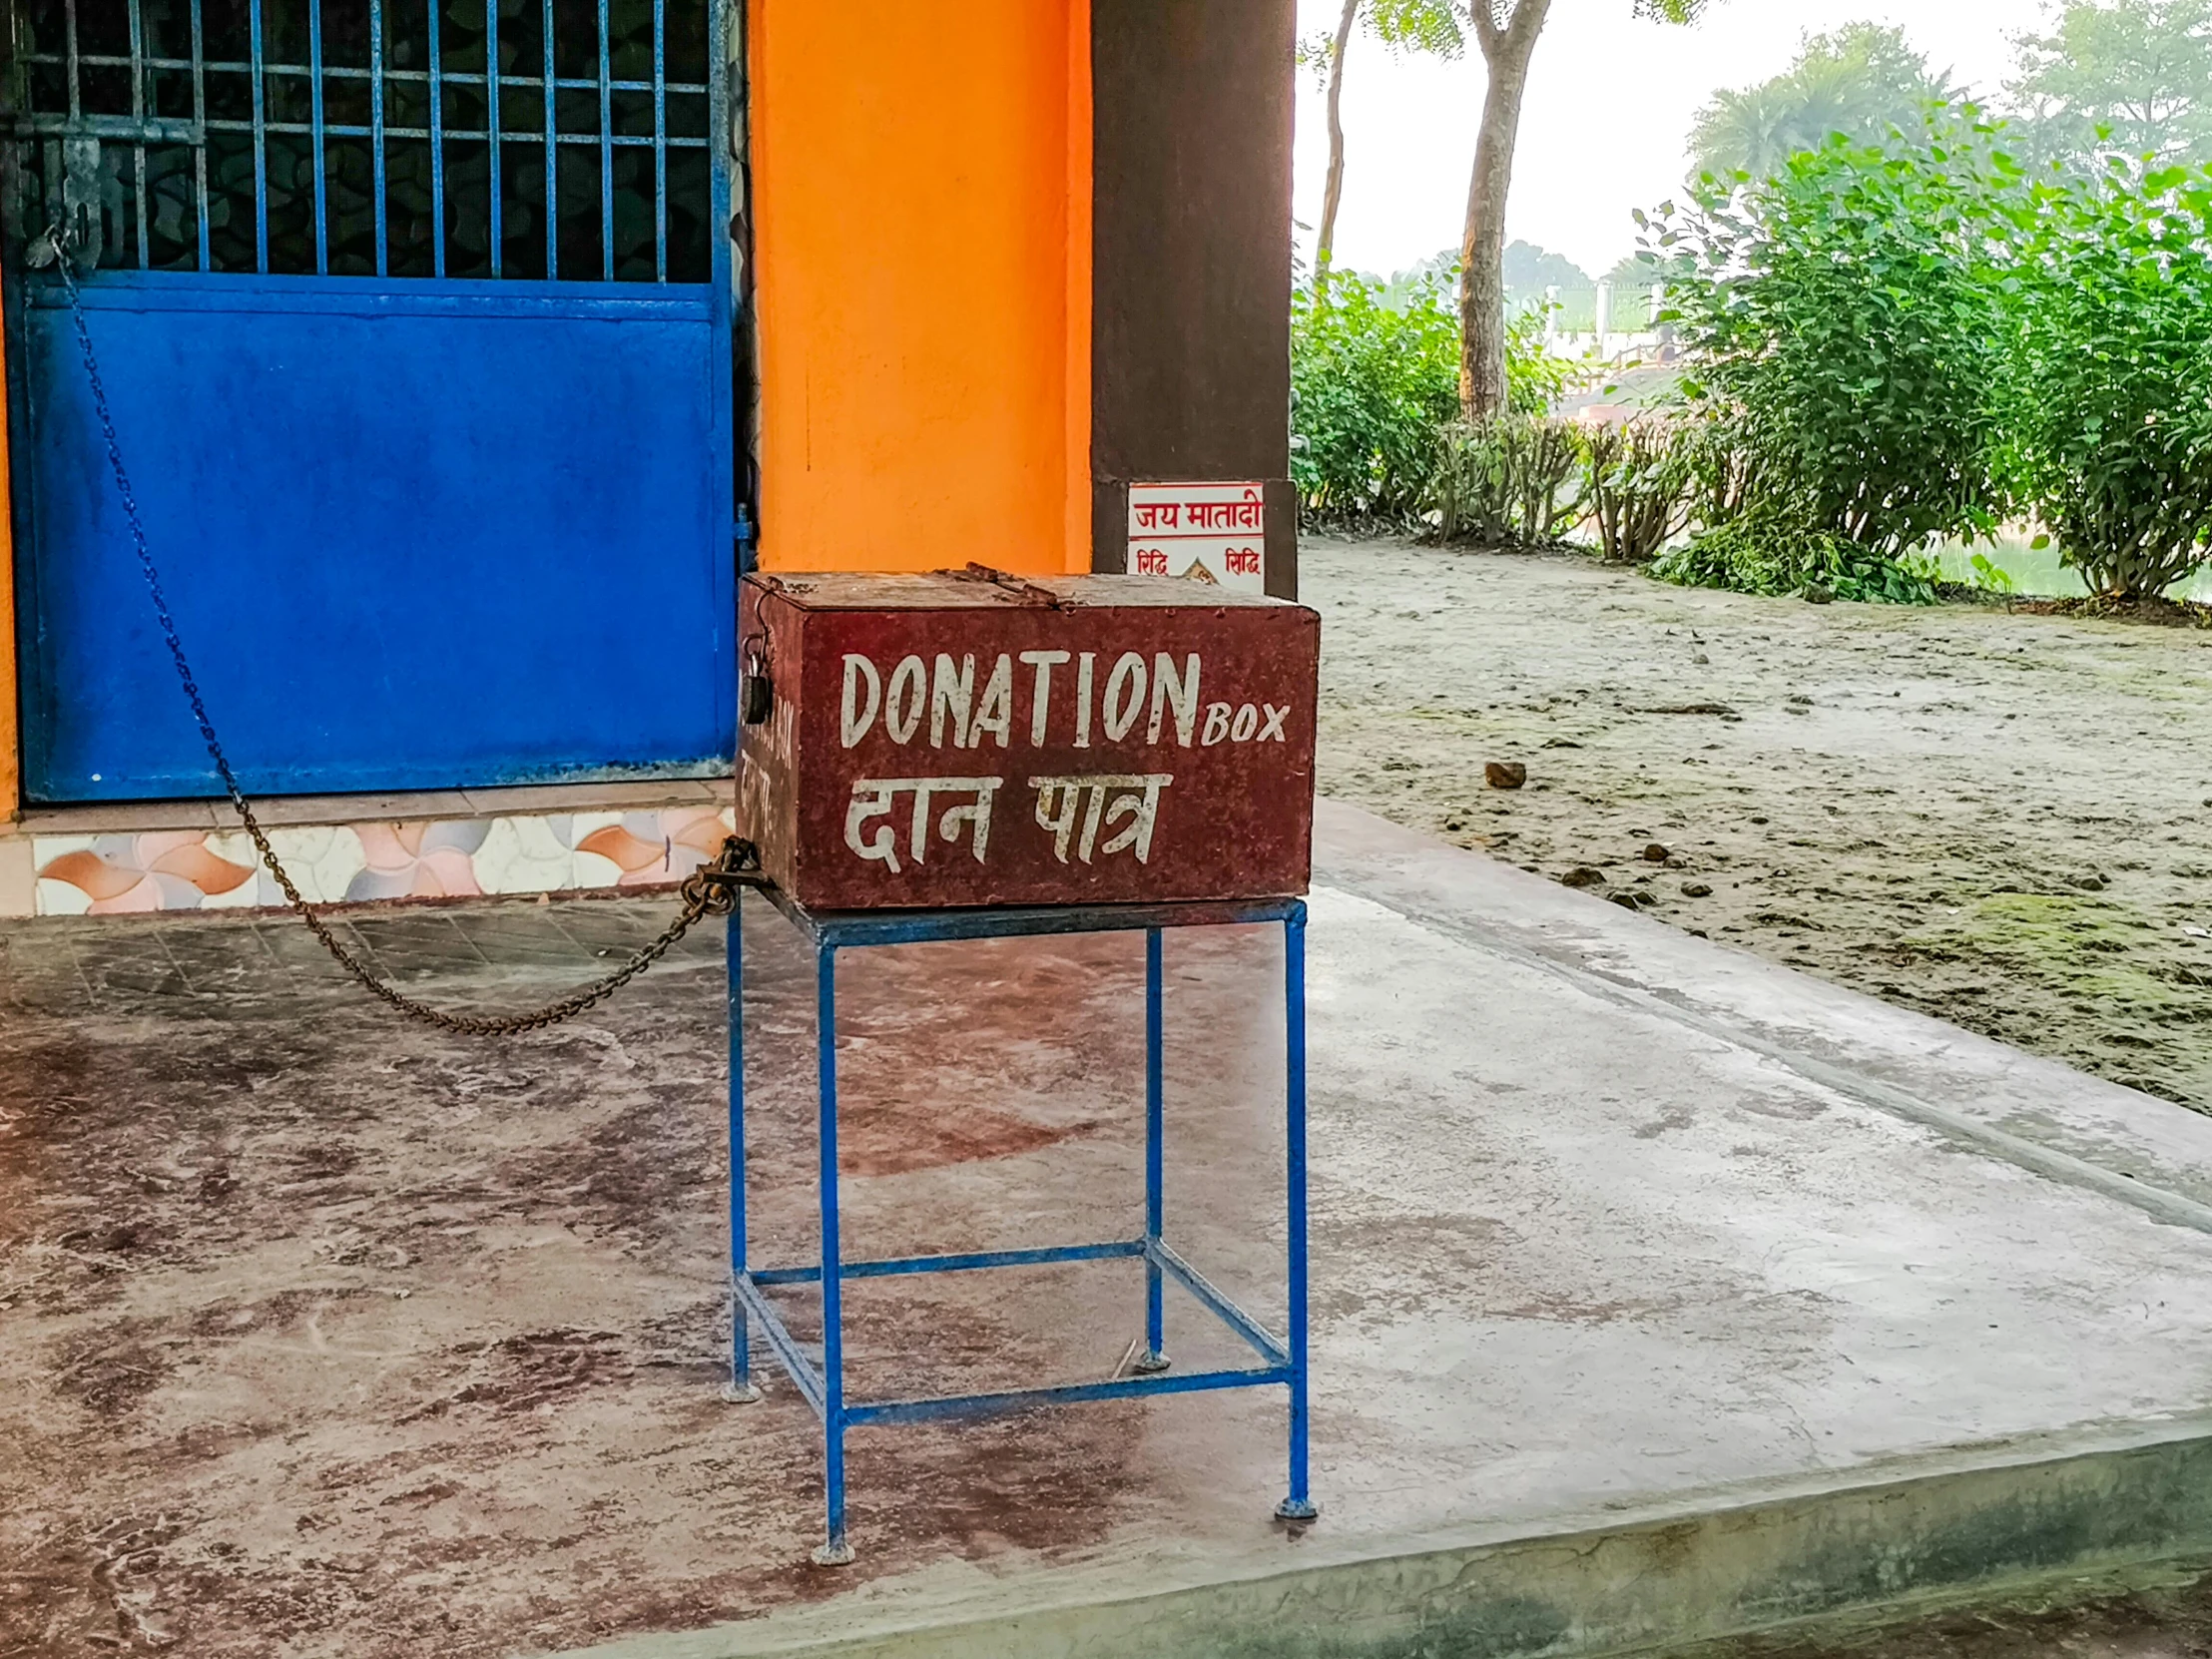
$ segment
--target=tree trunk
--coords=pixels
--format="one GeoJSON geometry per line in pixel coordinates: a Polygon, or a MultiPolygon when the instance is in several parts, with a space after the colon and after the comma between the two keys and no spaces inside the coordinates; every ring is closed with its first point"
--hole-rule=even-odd
{"type": "Polygon", "coordinates": [[[1502,277],[1506,210],[1519,123],[1531,55],[1548,13],[1550,0],[1517,0],[1508,23],[1501,27],[1490,21],[1486,5],[1474,7],[1475,30],[1488,70],[1488,83],[1469,187],[1462,240],[1459,302],[1462,336],[1460,395],[1463,416],[1470,421],[1495,416],[1507,408],[1504,299],[1502,277]]]}
{"type": "Polygon", "coordinates": [[[1336,224],[1342,196],[1345,161],[1345,145],[1340,113],[1346,55],[1362,0],[1346,0],[1334,41],[1327,95],[1327,117],[1329,157],[1316,252],[1316,289],[1325,285],[1332,260],[1336,224]]]}

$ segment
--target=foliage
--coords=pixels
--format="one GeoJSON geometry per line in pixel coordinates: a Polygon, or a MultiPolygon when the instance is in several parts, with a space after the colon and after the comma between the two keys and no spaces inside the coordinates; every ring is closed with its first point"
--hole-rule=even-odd
{"type": "Polygon", "coordinates": [[[2100,151],[2114,149],[2132,158],[2212,160],[2212,0],[2066,0],[2048,33],[2023,35],[2015,41],[2019,74],[2005,88],[2020,111],[2020,125],[2032,156],[2086,170],[2100,151]]]}
{"type": "Polygon", "coordinates": [[[1522,414],[1540,414],[1548,411],[1566,391],[1574,371],[1570,364],[1549,354],[1545,342],[1545,313],[1541,307],[1522,309],[1509,317],[1506,329],[1506,357],[1509,409],[1522,414]]]}
{"type": "Polygon", "coordinates": [[[1447,292],[1455,286],[1459,256],[1456,248],[1440,252],[1413,266],[1394,273],[1389,279],[1383,295],[1384,303],[1402,307],[1414,288],[1424,283],[1440,284],[1447,292]]]}
{"type": "MultiPolygon", "coordinates": [[[[1469,35],[1480,38],[1485,25],[1499,33],[1508,28],[1521,0],[1370,0],[1370,25],[1381,39],[1400,49],[1451,60],[1463,56],[1469,35]]],[[[1632,11],[1636,17],[1676,23],[1692,23],[1706,8],[1710,0],[1634,0],[1632,11]]]]}
{"type": "Polygon", "coordinates": [[[1688,210],[1665,207],[1647,226],[1646,248],[1668,287],[1668,312],[1701,365],[1682,385],[1692,404],[1748,453],[1758,489],[1733,522],[1788,540],[1779,556],[1794,569],[1814,558],[1809,549],[1845,542],[1875,558],[1897,561],[1936,537],[1991,528],[2000,504],[1990,471],[2000,328],[1988,254],[1986,128],[1931,129],[1928,143],[1863,145],[1840,136],[1792,158],[1770,179],[1702,180],[1688,210]]]}
{"type": "Polygon", "coordinates": [[[1480,422],[1451,424],[1442,434],[1426,500],[1437,536],[1444,541],[1471,541],[1488,547],[1556,545],[1560,531],[1572,520],[1581,497],[1567,489],[1580,472],[1583,458],[1577,439],[1568,423],[1537,414],[1515,412],[1480,422]]]}
{"type": "Polygon", "coordinates": [[[1450,0],[1371,0],[1371,25],[1380,38],[1396,48],[1452,60],[1464,55],[1466,13],[1462,5],[1450,0]]]}
{"type": "Polygon", "coordinates": [[[1587,516],[1596,534],[1598,549],[1609,560],[1643,565],[1657,556],[1672,538],[1687,527],[1695,499],[1694,437],[1682,421],[1647,415],[1625,422],[1588,429],[1581,435],[1582,458],[1587,468],[1587,516]]]}
{"type": "MultiPolygon", "coordinates": [[[[1293,475],[1309,518],[1323,521],[1409,520],[1419,511],[1438,462],[1442,431],[1458,411],[1459,324],[1449,295],[1457,274],[1448,270],[1414,280],[1399,299],[1382,282],[1351,272],[1333,273],[1324,288],[1305,281],[1293,292],[1293,475]]],[[[1524,312],[1509,328],[1508,371],[1515,409],[1531,416],[1547,409],[1564,388],[1570,367],[1544,352],[1541,314],[1524,312]]]]}
{"type": "Polygon", "coordinates": [[[1970,557],[1968,585],[1977,591],[2002,596],[2009,596],[2017,592],[2017,585],[2009,574],[1982,553],[1976,552],[1970,557]]]}
{"type": "Polygon", "coordinates": [[[1770,176],[1793,154],[1820,149],[1832,134],[1841,133],[1864,142],[1882,141],[1895,129],[1918,134],[1929,106],[1955,97],[1943,74],[1932,70],[1925,55],[1910,47],[1902,29],[1861,22],[1831,33],[1808,36],[1792,68],[1754,88],[1719,92],[1695,119],[1691,140],[1695,174],[1770,176]]]}
{"type": "Polygon", "coordinates": [[[1924,556],[1892,558],[1810,526],[1772,503],[1760,503],[1722,524],[1702,531],[1685,544],[1662,553],[1649,569],[1653,576],[1685,585],[1723,588],[1754,594],[1909,604],[1934,604],[1937,598],[1935,563],[1924,556]]]}
{"type": "Polygon", "coordinates": [[[1729,422],[1710,418],[1691,427],[1687,450],[1690,461],[1693,523],[1714,529],[1735,520],[1775,492],[1775,468],[1770,458],[1754,445],[1741,440],[1729,422]]]}
{"type": "Polygon", "coordinates": [[[1549,289],[1557,288],[1564,292],[1594,291],[1597,280],[1566,257],[1518,239],[1507,245],[1502,258],[1502,279],[1509,309],[1515,310],[1543,302],[1549,289]]]}
{"type": "Polygon", "coordinates": [[[2004,465],[2019,494],[2056,539],[2065,562],[2082,571],[2094,591],[2109,595],[2154,597],[2206,561],[2212,534],[2212,171],[2179,167],[2136,174],[2116,164],[2096,178],[2041,183],[2015,199],[2021,265],[2003,283],[2011,299],[2009,370],[2002,393],[2006,430],[2004,465]]]}
{"type": "Polygon", "coordinates": [[[1458,325],[1442,286],[1433,281],[1417,284],[1400,308],[1382,303],[1382,283],[1351,272],[1337,272],[1322,287],[1306,281],[1294,291],[1292,322],[1293,433],[1292,472],[1308,515],[1324,520],[1404,519],[1414,513],[1433,464],[1438,431],[1457,409],[1458,325]]]}

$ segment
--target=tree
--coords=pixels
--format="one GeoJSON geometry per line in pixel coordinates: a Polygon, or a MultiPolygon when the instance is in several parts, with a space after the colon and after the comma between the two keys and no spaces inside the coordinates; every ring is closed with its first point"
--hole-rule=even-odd
{"type": "MultiPolygon", "coordinates": [[[[1501,280],[1509,302],[1516,311],[1542,301],[1548,290],[1555,287],[1565,291],[1583,291],[1595,289],[1595,278],[1564,256],[1518,239],[1507,246],[1501,260],[1501,280]]],[[[1449,261],[1455,265],[1458,257],[1454,252],[1449,261]]]]}
{"type": "Polygon", "coordinates": [[[1335,231],[1342,200],[1346,145],[1341,119],[1341,99],[1347,53],[1363,11],[1372,29],[1395,48],[1437,52],[1446,45],[1439,28],[1450,24],[1450,10],[1443,0],[1344,0],[1335,33],[1319,35],[1300,45],[1300,62],[1320,67],[1324,80],[1329,154],[1315,260],[1316,291],[1326,286],[1333,256],[1335,231]]]}
{"type": "Polygon", "coordinates": [[[2162,162],[2212,159],[2212,0],[2067,0],[2049,34],[2014,37],[2018,76],[2006,85],[2037,157],[2085,165],[2098,149],[2117,149],[2134,158],[2153,157],[2162,162]]]}
{"type": "MultiPolygon", "coordinates": [[[[1541,292],[1546,286],[1591,287],[1595,279],[1567,257],[1522,240],[1516,240],[1506,247],[1500,262],[1505,284],[1511,288],[1541,292]]],[[[1454,253],[1447,257],[1452,264],[1457,261],[1454,253]]]]}
{"type": "Polygon", "coordinates": [[[1830,135],[1839,132],[1862,142],[1878,142],[1894,129],[1917,135],[1929,106],[1957,97],[1945,73],[1933,72],[1925,56],[1908,45],[1902,29],[1861,22],[1828,34],[1807,36],[1796,61],[1784,73],[1753,87],[1719,93],[1699,114],[1692,129],[1693,179],[1706,172],[1725,178],[1741,171],[1759,180],[1773,175],[1791,155],[1820,148],[1830,135]]]}
{"type": "MultiPolygon", "coordinates": [[[[1462,412],[1469,421],[1494,417],[1508,408],[1507,331],[1503,270],[1505,219],[1520,118],[1533,52],[1551,12],[1553,0],[1372,0],[1374,29],[1386,42],[1443,57],[1459,57],[1470,35],[1485,61],[1487,82],[1469,183],[1460,254],[1461,349],[1459,391],[1462,412]]],[[[1686,24],[1705,8],[1708,0],[1633,0],[1634,14],[1686,24]]]]}
{"type": "Polygon", "coordinates": [[[1341,202],[1345,167],[1345,143],[1341,117],[1341,99],[1346,57],[1357,19],[1365,0],[1344,0],[1339,25],[1325,47],[1302,49],[1310,61],[1319,58],[1326,62],[1326,112],[1329,152],[1315,260],[1315,282],[1317,289],[1325,287],[1333,255],[1335,230],[1341,202]]]}

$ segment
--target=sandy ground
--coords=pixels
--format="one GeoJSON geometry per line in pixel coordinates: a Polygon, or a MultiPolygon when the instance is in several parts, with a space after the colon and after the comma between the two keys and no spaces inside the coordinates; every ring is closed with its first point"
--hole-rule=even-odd
{"type": "Polygon", "coordinates": [[[1966,606],[1921,609],[1777,600],[1675,588],[1574,555],[1512,555],[1310,538],[1303,553],[1306,596],[1325,616],[1322,790],[1540,872],[1586,882],[1593,901],[1630,901],[1675,924],[2203,1110],[2212,1101],[2212,635],[2188,630],[2031,616],[1966,606]],[[1487,762],[1526,766],[1520,790],[1486,787],[1487,762]]]}

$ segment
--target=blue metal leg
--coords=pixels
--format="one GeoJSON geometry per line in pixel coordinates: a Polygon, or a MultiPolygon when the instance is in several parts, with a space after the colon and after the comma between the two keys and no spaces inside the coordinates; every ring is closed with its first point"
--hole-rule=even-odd
{"type": "Polygon", "coordinates": [[[819,1187],[820,1191],[824,1361],[823,1365],[827,1539],[812,1557],[820,1565],[843,1565],[854,1560],[846,1535],[844,1508],[844,1390],[842,1371],[841,1306],[836,1092],[835,947],[818,946],[819,1187]]]}
{"type": "Polygon", "coordinates": [[[1289,1492],[1275,1513],[1285,1520],[1309,1520],[1319,1513],[1309,1492],[1307,1062],[1305,972],[1305,910],[1303,905],[1285,921],[1287,1072],[1287,1150],[1290,1389],[1289,1492]]]}
{"type": "Polygon", "coordinates": [[[729,1207],[732,1341],[730,1378],[723,1390],[723,1399],[735,1403],[754,1403],[761,1395],[751,1382],[748,1314],[735,1286],[748,1269],[747,1178],[745,1151],[744,981],[741,890],[739,908],[728,917],[726,944],[729,1082],[729,1207]]]}
{"type": "Polygon", "coordinates": [[[1172,907],[1111,907],[989,916],[980,927],[975,912],[943,912],[900,918],[896,925],[814,918],[778,897],[779,906],[812,937],[817,952],[820,1260],[813,1265],[750,1270],[745,1215],[742,942],[734,926],[728,943],[731,1023],[732,1281],[749,1319],[733,1319],[732,1389],[748,1382],[748,1346],[755,1331],[824,1422],[827,1538],[813,1559],[827,1566],[851,1562],[845,1515],[845,1431],[854,1424],[931,1420],[1062,1403],[1282,1384],[1290,1386],[1289,1491],[1275,1513],[1299,1522],[1317,1515],[1309,1487],[1309,1319],[1305,905],[1294,899],[1270,900],[1250,913],[1176,913],[1172,907]],[[1123,930],[1146,932],[1146,1211],[1144,1237],[1030,1249],[854,1261],[842,1259],[837,1144],[835,961],[839,949],[925,938],[1016,937],[1045,932],[1123,930]],[[1237,1307],[1164,1241],[1164,927],[1228,922],[1285,923],[1289,1340],[1281,1341],[1237,1307]],[[1115,1377],[1102,1382],[966,1394],[850,1402],[844,1386],[841,1294],[844,1280],[1133,1258],[1145,1260],[1147,1279],[1145,1348],[1134,1369],[1161,1375],[1115,1377]],[[1256,1352],[1261,1364],[1237,1369],[1168,1370],[1164,1350],[1163,1293],[1170,1277],[1256,1352]],[[824,1300],[821,1366],[806,1354],[763,1293],[769,1287],[819,1285],[824,1300]]]}
{"type": "MultiPolygon", "coordinates": [[[[1162,929],[1146,929],[1146,1204],[1145,1237],[1148,1246],[1157,1247],[1162,1239],[1164,1201],[1163,1188],[1164,1032],[1163,949],[1162,929]]],[[[1164,1349],[1163,1275],[1159,1262],[1148,1255],[1146,1266],[1147,1313],[1145,1350],[1132,1365],[1136,1372],[1149,1374],[1167,1370],[1170,1364],[1164,1349]]]]}

